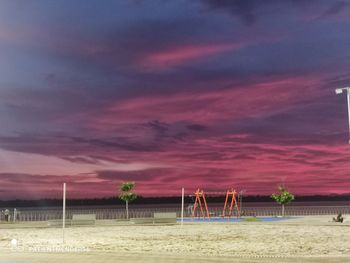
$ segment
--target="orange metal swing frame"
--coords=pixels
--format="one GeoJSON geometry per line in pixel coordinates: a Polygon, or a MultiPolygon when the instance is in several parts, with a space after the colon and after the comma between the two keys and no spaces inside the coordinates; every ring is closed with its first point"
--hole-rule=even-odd
{"type": "Polygon", "coordinates": [[[236,208],[237,214],[239,217],[240,215],[240,211],[238,206],[237,199],[236,200],[237,193],[235,190],[231,189],[232,190],[227,190],[226,195],[224,206],[223,210],[222,217],[229,216],[229,217],[232,216],[233,208],[234,207],[236,208]],[[227,208],[228,206],[228,202],[230,197],[231,197],[231,201],[229,209],[229,213],[226,215],[227,208]]]}
{"type": "Polygon", "coordinates": [[[195,201],[192,213],[192,217],[195,217],[196,213],[196,210],[198,207],[199,206],[202,217],[204,218],[207,216],[210,220],[210,215],[207,204],[205,194],[203,190],[197,189],[197,190],[195,193],[196,198],[195,201]],[[204,209],[203,207],[204,204],[204,209]],[[205,208],[205,213],[204,211],[205,208]]]}

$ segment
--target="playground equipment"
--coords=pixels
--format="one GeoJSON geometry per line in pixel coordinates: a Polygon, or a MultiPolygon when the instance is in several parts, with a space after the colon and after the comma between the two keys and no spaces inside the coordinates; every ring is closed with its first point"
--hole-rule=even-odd
{"type": "Polygon", "coordinates": [[[192,217],[195,217],[196,213],[196,210],[199,205],[201,213],[201,214],[203,218],[205,218],[205,214],[203,208],[202,202],[203,202],[207,217],[210,218],[210,216],[206,200],[205,195],[203,190],[197,189],[197,190],[195,193],[196,198],[195,201],[193,208],[192,215],[192,217]]]}
{"type": "MultiPolygon", "coordinates": [[[[195,193],[195,199],[192,212],[192,217],[195,217],[198,206],[200,210],[200,214],[203,218],[207,217],[209,220],[211,215],[209,211],[206,199],[206,195],[204,191],[198,188],[196,192],[195,193]]],[[[237,214],[238,218],[240,215],[240,208],[239,210],[237,199],[236,200],[237,193],[235,190],[231,189],[226,191],[226,196],[223,210],[221,216],[224,217],[228,216],[229,217],[233,215],[233,208],[235,207],[237,214]],[[228,204],[230,197],[231,199],[228,213],[225,212],[227,212],[228,204]]],[[[217,195],[221,196],[224,194],[217,192],[206,192],[208,193],[217,195]]]]}
{"type": "Polygon", "coordinates": [[[237,192],[235,190],[231,189],[232,190],[227,190],[226,195],[225,202],[223,210],[222,217],[224,217],[226,216],[228,201],[231,196],[231,204],[230,204],[228,216],[232,216],[233,208],[234,206],[236,209],[238,217],[239,215],[240,217],[240,212],[236,198],[237,192]]]}

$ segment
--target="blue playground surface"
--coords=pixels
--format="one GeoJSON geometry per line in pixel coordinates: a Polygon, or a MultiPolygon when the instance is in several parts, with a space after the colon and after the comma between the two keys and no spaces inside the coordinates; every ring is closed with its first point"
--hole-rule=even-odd
{"type": "MultiPolygon", "coordinates": [[[[211,217],[210,219],[206,218],[184,218],[184,222],[213,222],[211,223],[218,222],[223,222],[221,223],[230,222],[270,222],[287,220],[293,218],[287,217],[243,217],[239,218],[235,217],[226,218],[220,217],[211,217]]],[[[181,219],[177,219],[178,222],[181,222],[181,219]]]]}

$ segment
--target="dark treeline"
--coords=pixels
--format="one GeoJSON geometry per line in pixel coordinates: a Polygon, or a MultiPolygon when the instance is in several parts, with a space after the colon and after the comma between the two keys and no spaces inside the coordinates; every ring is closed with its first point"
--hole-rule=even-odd
{"type": "MultiPolygon", "coordinates": [[[[62,206],[62,199],[41,199],[39,200],[18,200],[0,201],[0,207],[39,207],[62,206]]],[[[124,203],[117,198],[113,197],[109,198],[89,199],[67,199],[67,206],[92,206],[115,205],[123,205],[124,203]]],[[[132,204],[178,204],[182,198],[177,196],[165,197],[145,197],[139,196],[132,204]]],[[[327,196],[323,195],[315,195],[311,196],[296,196],[295,200],[294,202],[317,201],[350,201],[350,195],[331,195],[327,196]]],[[[268,196],[244,196],[243,199],[244,202],[275,202],[268,196]]],[[[223,196],[216,196],[214,197],[210,196],[206,198],[208,202],[222,202],[226,198],[223,196]]],[[[191,203],[194,201],[194,197],[186,196],[185,199],[185,203],[191,203]]]]}

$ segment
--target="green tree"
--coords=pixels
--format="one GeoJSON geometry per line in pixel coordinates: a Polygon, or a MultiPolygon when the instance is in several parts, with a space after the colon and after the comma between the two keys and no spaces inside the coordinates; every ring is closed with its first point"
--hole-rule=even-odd
{"type": "Polygon", "coordinates": [[[119,199],[120,199],[126,203],[126,218],[129,219],[129,206],[128,208],[129,203],[133,201],[137,198],[137,194],[133,192],[132,191],[135,185],[135,183],[133,182],[125,182],[121,183],[119,188],[120,192],[119,199]]]}
{"type": "Polygon", "coordinates": [[[280,185],[277,188],[277,192],[272,194],[271,197],[274,200],[278,203],[282,205],[282,215],[284,218],[285,212],[285,205],[286,205],[292,201],[294,200],[294,195],[288,192],[284,186],[280,185]]]}

